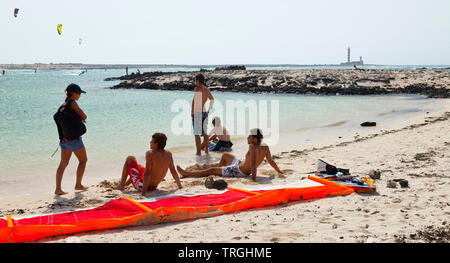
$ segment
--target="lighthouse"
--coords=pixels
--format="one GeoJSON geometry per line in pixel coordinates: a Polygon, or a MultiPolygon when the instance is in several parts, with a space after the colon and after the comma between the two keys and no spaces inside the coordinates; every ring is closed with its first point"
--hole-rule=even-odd
{"type": "Polygon", "coordinates": [[[347,63],[350,63],[350,51],[351,53],[350,47],[348,47],[347,52],[347,63]]]}
{"type": "Polygon", "coordinates": [[[362,56],[360,56],[359,61],[351,61],[351,50],[349,46],[347,49],[347,62],[340,63],[341,66],[356,66],[354,65],[360,66],[364,65],[364,63],[362,59],[362,56]]]}

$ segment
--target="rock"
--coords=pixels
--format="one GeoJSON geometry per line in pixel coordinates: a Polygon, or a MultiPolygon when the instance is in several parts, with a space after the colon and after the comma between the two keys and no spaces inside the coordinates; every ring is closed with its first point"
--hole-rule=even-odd
{"type": "Polygon", "coordinates": [[[370,178],[375,179],[380,179],[381,177],[381,173],[378,169],[376,170],[370,170],[368,174],[370,178]]]}
{"type": "Polygon", "coordinates": [[[392,181],[399,182],[399,183],[403,189],[404,188],[405,188],[409,186],[409,184],[407,180],[403,179],[395,179],[392,181]]]}
{"type": "Polygon", "coordinates": [[[388,180],[387,183],[387,188],[397,188],[397,185],[395,181],[393,180],[388,180]]]}
{"type": "Polygon", "coordinates": [[[246,70],[246,67],[245,66],[233,65],[229,65],[231,66],[219,67],[215,68],[215,71],[222,70],[246,70]]]}
{"type": "Polygon", "coordinates": [[[364,122],[360,124],[362,127],[372,127],[376,126],[376,122],[364,122]]]}
{"type": "Polygon", "coordinates": [[[409,184],[407,180],[402,180],[398,183],[400,183],[401,187],[405,188],[409,186],[409,184]]]}
{"type": "MultiPolygon", "coordinates": [[[[403,94],[420,94],[427,95],[432,98],[450,98],[450,89],[441,81],[436,84],[425,78],[422,83],[416,83],[405,86],[397,84],[404,79],[414,81],[422,78],[423,73],[417,71],[409,77],[401,77],[386,76],[385,71],[373,71],[373,76],[357,78],[338,70],[318,70],[320,76],[306,77],[310,74],[296,74],[300,71],[268,70],[246,70],[245,66],[235,66],[231,65],[210,70],[201,69],[206,78],[207,86],[213,91],[256,93],[266,92],[283,93],[289,94],[360,95],[403,94]]],[[[117,85],[110,88],[112,89],[149,89],[172,90],[187,90],[192,91],[195,86],[193,80],[195,73],[190,71],[168,72],[155,71],[141,74],[134,74],[118,77],[109,78],[104,80],[123,80],[117,85]]]]}

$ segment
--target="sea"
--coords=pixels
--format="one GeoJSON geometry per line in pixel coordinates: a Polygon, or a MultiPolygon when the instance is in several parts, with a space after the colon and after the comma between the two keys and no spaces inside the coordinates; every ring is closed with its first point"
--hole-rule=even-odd
{"type": "MultiPolygon", "coordinates": [[[[8,70],[0,78],[0,198],[53,192],[55,187],[55,175],[60,159],[60,153],[58,135],[53,115],[65,99],[65,89],[69,83],[75,83],[88,93],[82,95],[77,103],[87,115],[87,132],[82,137],[87,150],[88,162],[83,180],[84,185],[95,185],[104,180],[119,180],[125,158],[130,155],[135,155],[140,163],[145,163],[144,157],[153,133],[162,132],[168,136],[167,148],[173,152],[175,163],[183,167],[197,163],[211,163],[220,160],[220,153],[212,153],[208,156],[195,157],[195,145],[190,114],[193,91],[172,91],[125,89],[110,89],[119,82],[104,79],[125,75],[125,69],[90,69],[81,75],[82,69],[69,70],[8,70]]],[[[242,159],[248,147],[246,140],[249,129],[259,127],[263,130],[266,142],[270,144],[273,154],[279,154],[284,151],[297,150],[335,141],[350,139],[357,135],[362,135],[399,126],[415,118],[423,118],[442,110],[447,101],[416,95],[331,96],[318,95],[254,94],[224,92],[214,92],[215,104],[209,118],[208,129],[212,129],[211,118],[218,115],[230,131],[233,143],[233,153],[242,159]],[[363,128],[359,124],[366,121],[377,122],[377,127],[363,128]]],[[[147,68],[130,68],[128,73],[159,71],[171,72],[182,71],[192,71],[194,76],[202,67],[165,66],[161,67],[154,66],[147,68]]],[[[63,178],[63,190],[70,191],[75,185],[77,158],[73,155],[63,178]]],[[[330,68],[325,66],[247,66],[247,70],[330,68]]],[[[374,69],[414,70],[422,68],[421,66],[373,66],[374,69]]],[[[447,71],[449,66],[435,66],[447,71]]]]}

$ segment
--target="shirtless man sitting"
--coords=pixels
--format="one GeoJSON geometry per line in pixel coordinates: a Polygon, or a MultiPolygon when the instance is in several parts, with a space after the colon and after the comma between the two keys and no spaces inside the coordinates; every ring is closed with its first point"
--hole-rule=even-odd
{"type": "Polygon", "coordinates": [[[194,172],[187,172],[177,165],[177,169],[183,178],[188,177],[206,177],[212,175],[216,175],[226,177],[246,177],[250,175],[253,181],[256,181],[257,172],[257,168],[262,162],[266,158],[268,162],[279,174],[283,174],[283,173],[272,159],[269,147],[266,145],[261,143],[263,136],[260,129],[252,129],[249,136],[246,138],[249,145],[249,149],[245,156],[245,160],[242,162],[233,155],[229,153],[225,153],[223,154],[218,167],[209,168],[205,170],[194,172]]]}
{"type": "Polygon", "coordinates": [[[122,190],[131,183],[143,196],[148,191],[156,190],[158,185],[165,177],[169,169],[179,188],[181,189],[182,187],[177,171],[175,169],[171,152],[164,149],[167,139],[166,135],[159,133],[152,134],[152,138],[150,145],[151,150],[146,152],[146,165],[145,167],[137,163],[135,156],[128,156],[124,164],[120,183],[117,187],[117,189],[122,190]]]}

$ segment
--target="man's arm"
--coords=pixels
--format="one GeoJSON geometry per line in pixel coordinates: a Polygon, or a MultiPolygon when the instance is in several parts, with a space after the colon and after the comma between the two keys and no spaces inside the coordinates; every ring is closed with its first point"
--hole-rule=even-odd
{"type": "Polygon", "coordinates": [[[148,151],[146,154],[146,164],[145,171],[143,177],[143,187],[141,191],[141,195],[145,195],[146,192],[150,182],[151,170],[152,162],[151,155],[151,151],[148,151]]]}
{"type": "Polygon", "coordinates": [[[250,152],[250,160],[251,170],[252,180],[255,181],[256,181],[257,172],[256,157],[256,151],[254,147],[252,146],[251,145],[249,150],[250,152]]]}
{"type": "Polygon", "coordinates": [[[182,187],[178,174],[174,166],[173,157],[172,159],[172,155],[170,152],[170,161],[169,168],[172,175],[177,184],[178,188],[181,189],[182,187]]]}
{"type": "Polygon", "coordinates": [[[193,117],[194,116],[195,104],[196,95],[199,91],[201,94],[201,90],[200,92],[198,87],[195,87],[194,90],[194,95],[192,100],[191,109],[191,117],[193,117]]]}
{"type": "Polygon", "coordinates": [[[269,147],[267,145],[266,158],[268,162],[279,174],[283,174],[283,173],[279,168],[275,162],[276,161],[273,161],[269,147]]]}
{"type": "Polygon", "coordinates": [[[212,109],[214,104],[214,98],[209,89],[207,87],[207,96],[210,101],[209,108],[207,112],[209,115],[209,113],[212,109]]]}

